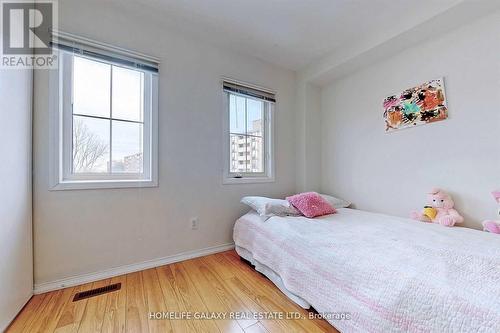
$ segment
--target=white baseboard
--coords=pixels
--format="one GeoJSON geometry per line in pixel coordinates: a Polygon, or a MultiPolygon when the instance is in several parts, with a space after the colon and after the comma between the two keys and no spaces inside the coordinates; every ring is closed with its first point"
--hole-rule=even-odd
{"type": "Polygon", "coordinates": [[[234,243],[230,243],[197,250],[185,252],[170,256],[146,261],[139,263],[126,265],[97,272],[80,275],[34,285],[34,294],[39,294],[64,288],[74,286],[109,278],[143,270],[182,261],[234,249],[234,243]]]}

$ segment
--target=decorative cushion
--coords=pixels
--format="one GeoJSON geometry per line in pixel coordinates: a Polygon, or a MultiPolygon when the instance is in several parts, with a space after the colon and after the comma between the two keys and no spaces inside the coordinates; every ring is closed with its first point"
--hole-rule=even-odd
{"type": "Polygon", "coordinates": [[[336,209],[326,200],[319,194],[315,192],[305,192],[307,193],[302,193],[286,198],[289,202],[305,216],[309,218],[330,214],[336,213],[336,209]]]}

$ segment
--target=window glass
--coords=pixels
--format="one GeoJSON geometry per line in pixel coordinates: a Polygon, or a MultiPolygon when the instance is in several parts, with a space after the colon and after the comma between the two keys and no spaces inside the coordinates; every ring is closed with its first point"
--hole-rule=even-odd
{"type": "Polygon", "coordinates": [[[113,87],[112,91],[113,105],[112,113],[113,119],[118,119],[135,121],[139,122],[143,122],[143,81],[144,73],[138,71],[116,66],[113,66],[113,87]]]}
{"type": "Polygon", "coordinates": [[[245,98],[235,95],[230,95],[230,132],[236,134],[246,134],[246,113],[245,98]]]}
{"type": "Polygon", "coordinates": [[[142,173],[144,169],[143,147],[144,143],[144,72],[125,68],[79,57],[74,55],[74,74],[73,141],[73,172],[82,174],[97,173],[142,173]]]}
{"type": "Polygon", "coordinates": [[[107,173],[109,170],[110,136],[110,120],[81,116],[73,116],[73,130],[72,157],[73,163],[72,168],[74,173],[107,173]]]}
{"type": "Polygon", "coordinates": [[[110,103],[111,99],[110,95],[111,87],[111,65],[77,56],[73,56],[73,113],[83,115],[105,117],[110,118],[110,103]]]}
{"type": "Polygon", "coordinates": [[[112,127],[113,131],[112,136],[112,172],[135,173],[143,173],[143,124],[112,120],[112,127]]]}
{"type": "Polygon", "coordinates": [[[230,173],[264,173],[264,158],[265,154],[264,143],[264,130],[265,126],[264,107],[264,102],[250,98],[229,94],[229,101],[230,143],[230,173]]]}

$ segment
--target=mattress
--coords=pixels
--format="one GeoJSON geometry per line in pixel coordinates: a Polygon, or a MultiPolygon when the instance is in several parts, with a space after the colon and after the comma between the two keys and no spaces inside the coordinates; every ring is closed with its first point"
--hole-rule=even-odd
{"type": "Polygon", "coordinates": [[[234,240],[238,253],[254,264],[294,301],[303,307],[312,306],[334,326],[342,332],[500,332],[500,236],[470,229],[457,227],[451,228],[396,217],[350,209],[339,209],[337,214],[311,219],[303,217],[274,217],[264,220],[256,212],[251,212],[238,219],[234,228],[234,240]]]}

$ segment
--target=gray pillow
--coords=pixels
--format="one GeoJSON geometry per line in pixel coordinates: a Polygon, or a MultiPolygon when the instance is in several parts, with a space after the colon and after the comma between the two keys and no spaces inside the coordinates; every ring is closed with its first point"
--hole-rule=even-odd
{"type": "Polygon", "coordinates": [[[328,195],[324,194],[320,194],[323,198],[329,202],[333,207],[337,209],[342,208],[348,208],[351,204],[351,203],[342,199],[338,198],[328,195]]]}
{"type": "Polygon", "coordinates": [[[241,203],[246,204],[254,210],[261,216],[267,217],[276,216],[299,216],[301,215],[299,211],[291,205],[288,201],[280,199],[275,199],[257,196],[248,196],[241,199],[241,203]]]}

